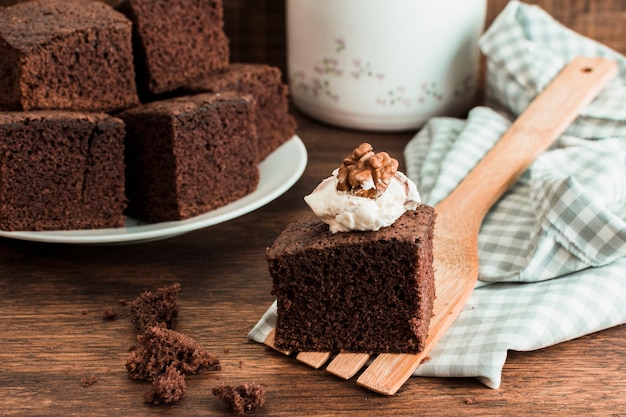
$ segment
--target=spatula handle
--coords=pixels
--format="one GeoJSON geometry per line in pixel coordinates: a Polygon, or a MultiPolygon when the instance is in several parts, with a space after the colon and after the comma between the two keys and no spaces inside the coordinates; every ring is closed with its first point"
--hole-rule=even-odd
{"type": "Polygon", "coordinates": [[[535,99],[515,121],[487,155],[479,163],[447,198],[439,204],[439,208],[456,208],[452,211],[474,214],[478,227],[490,208],[543,151],[549,148],[552,144],[576,118],[582,109],[590,103],[617,73],[618,69],[615,61],[594,57],[577,57],[571,61],[535,99]],[[460,206],[467,210],[459,210],[460,206]]]}
{"type": "Polygon", "coordinates": [[[617,66],[615,62],[597,58],[576,58],[562,70],[517,119],[492,149],[449,196],[435,207],[438,214],[434,239],[436,298],[426,346],[420,354],[380,354],[356,380],[359,384],[379,393],[392,395],[402,386],[449,328],[462,309],[473,290],[478,273],[478,232],[483,219],[488,210],[536,158],[541,152],[545,151],[589,103],[617,73],[617,66]]]}

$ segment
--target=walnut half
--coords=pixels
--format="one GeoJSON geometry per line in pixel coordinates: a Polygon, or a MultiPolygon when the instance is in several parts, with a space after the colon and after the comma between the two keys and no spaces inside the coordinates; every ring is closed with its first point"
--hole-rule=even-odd
{"type": "Polygon", "coordinates": [[[396,173],[399,165],[397,159],[391,158],[387,152],[374,153],[372,145],[368,143],[363,143],[344,159],[338,171],[338,181],[337,190],[351,192],[357,196],[375,199],[385,192],[392,178],[396,173]]]}

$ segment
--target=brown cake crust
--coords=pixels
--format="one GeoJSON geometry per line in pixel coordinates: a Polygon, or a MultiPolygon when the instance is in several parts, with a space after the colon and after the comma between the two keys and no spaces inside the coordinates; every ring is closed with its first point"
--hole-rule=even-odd
{"type": "Polygon", "coordinates": [[[185,219],[208,212],[238,199],[253,191],[259,183],[259,173],[257,163],[257,139],[253,118],[254,106],[249,96],[243,96],[235,92],[226,92],[218,94],[201,94],[154,102],[117,114],[127,124],[126,156],[129,205],[129,213],[145,220],[154,222],[185,219]]]}
{"type": "Polygon", "coordinates": [[[122,227],[125,221],[124,210],[126,206],[123,153],[125,129],[122,120],[104,114],[57,111],[36,111],[32,112],[0,112],[0,215],[0,229],[5,230],[62,230],[122,227]]]}
{"type": "Polygon", "coordinates": [[[0,110],[67,110],[111,112],[138,105],[131,41],[131,23],[125,16],[103,3],[85,0],[41,0],[21,3],[0,10],[0,101],[0,110]]]}
{"type": "Polygon", "coordinates": [[[223,9],[222,0],[126,0],[116,7],[133,22],[133,38],[138,85],[142,95],[153,95],[172,91],[184,86],[189,81],[200,78],[214,71],[225,70],[229,63],[229,54],[228,39],[223,31],[223,9]]]}
{"type": "Polygon", "coordinates": [[[129,353],[126,363],[126,369],[132,379],[154,381],[170,367],[175,369],[184,374],[195,374],[207,370],[220,370],[219,359],[205,349],[192,338],[176,331],[157,326],[151,326],[142,334],[137,336],[140,346],[129,353]]]}
{"type": "Polygon", "coordinates": [[[238,63],[231,63],[226,71],[219,73],[214,73],[187,85],[185,89],[195,92],[211,92],[215,93],[232,90],[251,95],[255,99],[256,105],[255,123],[257,128],[259,161],[263,160],[275,149],[295,135],[297,125],[295,119],[288,113],[288,86],[282,83],[281,73],[278,68],[262,64],[238,63]]]}
{"type": "Polygon", "coordinates": [[[331,234],[327,225],[313,215],[289,225],[267,251],[268,268],[273,278],[273,293],[277,296],[278,310],[276,325],[275,343],[278,348],[299,351],[337,351],[379,353],[414,353],[424,349],[434,298],[434,277],[432,265],[432,242],[435,214],[433,207],[421,205],[416,210],[407,212],[392,225],[375,232],[346,232],[331,234]]]}

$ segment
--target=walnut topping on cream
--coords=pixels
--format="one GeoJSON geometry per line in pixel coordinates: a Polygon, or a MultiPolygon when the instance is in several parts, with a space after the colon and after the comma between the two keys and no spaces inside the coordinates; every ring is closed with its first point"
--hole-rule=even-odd
{"type": "Polygon", "coordinates": [[[368,143],[363,143],[348,156],[344,160],[338,171],[338,178],[337,191],[348,191],[358,196],[375,199],[385,192],[391,180],[395,175],[399,165],[397,159],[391,158],[387,152],[374,153],[372,145],[368,143]]]}
{"type": "Polygon", "coordinates": [[[414,210],[420,203],[420,196],[414,183],[402,173],[398,171],[398,162],[383,152],[375,154],[371,145],[364,143],[345,158],[341,166],[333,171],[331,176],[323,180],[310,195],[305,196],[305,201],[317,216],[328,224],[330,233],[354,231],[375,231],[391,225],[407,210],[414,210]]]}

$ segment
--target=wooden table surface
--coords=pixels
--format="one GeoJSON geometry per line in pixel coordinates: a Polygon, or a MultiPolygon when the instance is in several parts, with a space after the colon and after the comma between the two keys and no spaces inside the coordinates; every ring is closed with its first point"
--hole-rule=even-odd
{"type": "Polygon", "coordinates": [[[303,176],[290,191],[261,209],[228,222],[171,239],[142,244],[117,246],[67,246],[0,239],[0,415],[63,416],[224,415],[226,411],[210,390],[219,383],[261,382],[267,388],[267,405],[253,414],[261,416],[325,415],[352,414],[361,416],[410,415],[418,411],[420,415],[509,415],[514,413],[604,415],[626,413],[626,326],[621,326],[532,353],[511,353],[504,369],[501,389],[488,389],[473,378],[411,378],[396,396],[384,397],[361,388],[353,381],[343,381],[320,370],[314,370],[246,338],[247,333],[271,303],[271,282],[264,259],[264,250],[287,223],[309,212],[302,199],[350,150],[364,140],[402,160],[402,149],[413,133],[381,134],[352,132],[325,126],[298,115],[299,133],[309,151],[309,164],[303,176]],[[179,298],[180,314],[174,328],[191,336],[221,358],[222,370],[187,377],[188,396],[175,406],[147,406],[142,401],[148,386],[130,379],[124,365],[128,349],[134,342],[134,331],[121,300],[131,301],[143,290],[153,290],[177,281],[183,285],[179,298]],[[110,308],[119,315],[115,321],[103,320],[103,312],[110,308]],[[99,380],[86,388],[80,381],[93,375],[99,380]]]}
{"type": "MultiPolygon", "coordinates": [[[[110,246],[83,246],[40,244],[0,238],[0,415],[51,416],[145,416],[149,415],[218,416],[230,414],[210,392],[218,383],[258,382],[267,388],[266,406],[250,415],[265,416],[324,415],[392,416],[413,415],[586,415],[611,416],[626,415],[626,326],[620,326],[541,350],[527,353],[511,352],[504,368],[501,389],[490,390],[473,378],[411,378],[396,396],[386,397],[365,390],[352,381],[342,381],[320,370],[315,370],[245,338],[249,331],[273,300],[270,281],[263,252],[287,223],[309,212],[302,199],[357,145],[366,140],[402,161],[402,150],[414,132],[384,134],[356,132],[334,128],[313,121],[295,112],[299,123],[298,133],[308,148],[309,162],[303,177],[286,193],[263,208],[225,223],[166,240],[134,245],[110,246]],[[183,285],[179,300],[180,314],[174,328],[192,337],[221,358],[222,370],[187,377],[188,396],[174,406],[148,406],[142,398],[149,385],[130,380],[124,366],[129,347],[135,343],[134,332],[123,303],[146,291],[178,281],[183,285]],[[109,308],[117,313],[117,320],[103,320],[103,313],[109,308]],[[96,383],[84,388],[81,380],[95,376],[96,383]]],[[[567,14],[575,22],[587,22],[576,29],[590,31],[620,50],[624,38],[616,28],[601,29],[601,20],[588,25],[590,13],[600,10],[596,16],[609,16],[616,22],[624,17],[624,7],[613,1],[544,1],[564,17],[559,4],[576,5],[578,11],[567,14]],[[607,11],[608,6],[621,8],[621,13],[607,11]]],[[[503,1],[490,1],[500,7],[503,1]]]]}

